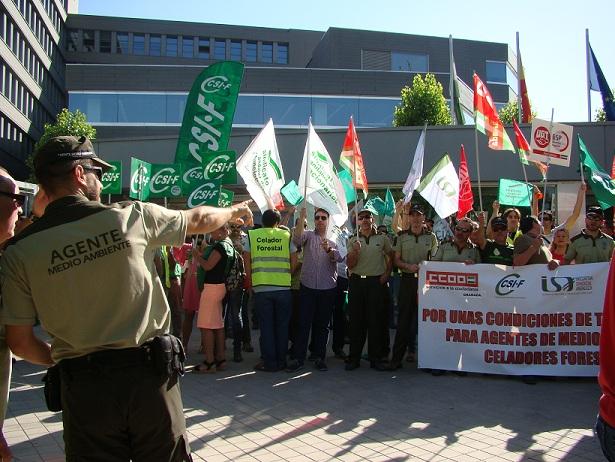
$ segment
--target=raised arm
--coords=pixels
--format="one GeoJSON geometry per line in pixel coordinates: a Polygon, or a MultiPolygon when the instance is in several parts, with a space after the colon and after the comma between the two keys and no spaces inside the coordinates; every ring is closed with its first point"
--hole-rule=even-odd
{"type": "Polygon", "coordinates": [[[205,234],[213,231],[221,227],[228,222],[235,222],[249,226],[252,224],[252,213],[249,207],[250,201],[246,201],[227,208],[220,208],[208,206],[202,206],[186,211],[186,215],[188,224],[187,229],[187,234],[205,234]]]}

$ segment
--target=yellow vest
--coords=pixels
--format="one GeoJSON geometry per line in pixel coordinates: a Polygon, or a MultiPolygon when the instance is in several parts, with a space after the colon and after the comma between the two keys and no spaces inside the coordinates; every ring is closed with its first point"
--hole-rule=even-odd
{"type": "Polygon", "coordinates": [[[249,231],[251,261],[252,281],[253,286],[267,285],[271,286],[290,287],[291,283],[290,258],[290,233],[284,230],[276,228],[261,228],[249,231]]]}

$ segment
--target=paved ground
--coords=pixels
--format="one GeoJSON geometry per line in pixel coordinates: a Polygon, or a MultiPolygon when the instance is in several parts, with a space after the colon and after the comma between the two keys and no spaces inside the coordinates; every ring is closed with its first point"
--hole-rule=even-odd
{"type": "MultiPolygon", "coordinates": [[[[394,373],[370,370],[366,362],[357,371],[345,372],[341,360],[329,358],[329,372],[320,372],[310,367],[296,374],[252,372],[252,367],[257,361],[257,353],[249,353],[241,364],[230,362],[227,371],[208,375],[187,374],[182,383],[186,420],[196,461],[359,461],[561,461],[580,462],[604,460],[591,429],[595,418],[599,389],[594,379],[549,379],[532,386],[510,378],[472,374],[462,377],[451,374],[436,378],[411,366],[394,373]]],[[[40,381],[44,371],[18,360],[14,372],[5,434],[19,462],[63,461],[61,416],[46,411],[40,381]]],[[[192,363],[199,360],[191,347],[192,363]]]]}

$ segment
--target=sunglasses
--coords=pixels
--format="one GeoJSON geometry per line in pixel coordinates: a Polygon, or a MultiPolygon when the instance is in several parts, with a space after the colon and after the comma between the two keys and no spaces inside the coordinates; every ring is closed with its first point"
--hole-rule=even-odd
{"type": "Polygon", "coordinates": [[[0,191],[0,195],[2,195],[11,198],[15,204],[16,203],[20,208],[24,206],[26,200],[26,196],[22,194],[11,193],[2,191],[0,191]]]}
{"type": "Polygon", "coordinates": [[[594,221],[601,221],[602,219],[603,218],[599,215],[593,214],[588,214],[587,216],[586,214],[586,219],[588,219],[594,221]]]}
{"type": "Polygon", "coordinates": [[[465,233],[469,233],[473,230],[472,229],[464,228],[465,227],[456,226],[455,229],[457,231],[465,233]]]}
{"type": "Polygon", "coordinates": [[[371,215],[362,215],[364,216],[359,216],[358,219],[361,220],[366,220],[371,219],[371,215]]]}
{"type": "Polygon", "coordinates": [[[319,220],[326,221],[327,219],[327,217],[325,216],[316,216],[313,218],[317,221],[319,220]]]}
{"type": "Polygon", "coordinates": [[[89,166],[83,166],[83,170],[87,172],[94,173],[96,177],[97,177],[99,181],[103,181],[102,180],[103,171],[101,167],[89,166]]]}
{"type": "Polygon", "coordinates": [[[552,218],[548,216],[544,216],[543,218],[542,216],[542,221],[552,221],[552,218]]]}

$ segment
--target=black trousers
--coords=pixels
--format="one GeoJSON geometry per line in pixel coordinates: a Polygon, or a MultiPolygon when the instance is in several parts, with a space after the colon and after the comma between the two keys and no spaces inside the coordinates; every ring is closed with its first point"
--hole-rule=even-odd
{"type": "Polygon", "coordinates": [[[66,462],[182,462],[191,461],[179,387],[176,377],[166,379],[155,372],[150,362],[124,358],[115,351],[110,358],[85,364],[80,359],[76,361],[66,360],[61,362],[63,420],[66,462]]]}
{"type": "Polygon", "coordinates": [[[368,356],[370,361],[379,361],[385,354],[384,333],[387,328],[388,310],[383,304],[384,292],[388,288],[380,283],[380,276],[373,276],[362,278],[357,275],[352,275],[349,279],[349,296],[350,324],[349,328],[350,344],[349,360],[353,363],[359,363],[366,338],[368,338],[368,356]]]}
{"type": "Polygon", "coordinates": [[[400,283],[398,302],[398,315],[397,330],[394,343],[392,357],[392,362],[400,362],[403,358],[407,347],[411,353],[415,353],[415,345],[417,333],[418,319],[418,279],[413,274],[403,273],[400,283]]]}
{"type": "Polygon", "coordinates": [[[345,343],[345,337],[348,330],[348,322],[347,315],[344,310],[344,305],[349,283],[347,278],[338,276],[337,280],[336,295],[332,319],[333,329],[332,350],[336,352],[343,350],[345,343]]]}

